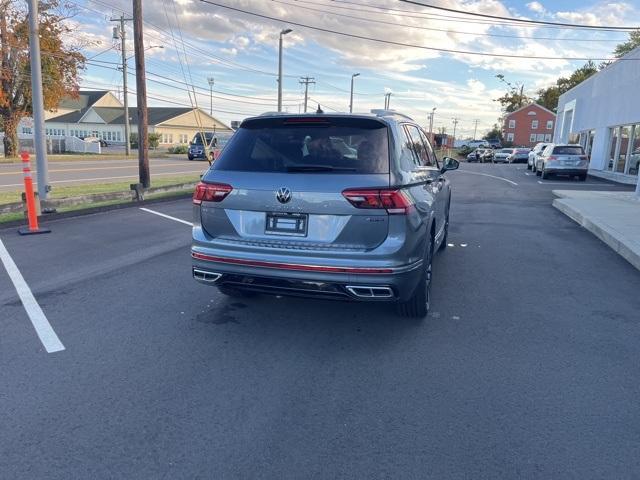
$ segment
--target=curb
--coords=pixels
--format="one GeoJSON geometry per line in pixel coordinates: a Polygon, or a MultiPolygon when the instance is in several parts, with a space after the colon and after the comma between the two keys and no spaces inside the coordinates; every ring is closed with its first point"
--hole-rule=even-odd
{"type": "MultiPolygon", "coordinates": [[[[184,199],[192,197],[193,193],[190,191],[184,193],[180,192],[173,196],[169,196],[160,198],[138,201],[133,200],[125,203],[95,207],[91,207],[74,211],[46,214],[39,216],[39,221],[43,223],[69,218],[101,213],[109,211],[142,206],[184,199]]],[[[22,219],[0,224],[0,232],[17,227],[25,225],[25,220],[22,219]]]]}
{"type": "Polygon", "coordinates": [[[625,242],[625,239],[620,240],[621,236],[619,232],[611,228],[602,222],[594,221],[586,217],[576,208],[571,203],[571,199],[558,198],[553,200],[552,205],[561,212],[589,231],[635,267],[636,269],[640,270],[640,250],[625,242]]]}

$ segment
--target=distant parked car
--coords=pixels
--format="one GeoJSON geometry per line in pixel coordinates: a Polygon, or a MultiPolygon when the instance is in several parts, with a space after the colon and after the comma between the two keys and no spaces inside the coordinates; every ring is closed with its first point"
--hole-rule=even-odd
{"type": "Polygon", "coordinates": [[[108,143],[104,140],[98,137],[85,137],[80,139],[84,140],[83,141],[91,143],[99,143],[101,147],[107,147],[108,143]]]}
{"type": "Polygon", "coordinates": [[[188,154],[188,160],[200,159],[207,160],[207,150],[216,148],[217,144],[217,139],[214,132],[202,132],[197,132],[189,145],[188,154]],[[203,133],[204,133],[204,142],[203,139],[203,133]]]}
{"type": "Polygon", "coordinates": [[[481,161],[484,163],[488,163],[493,161],[494,155],[494,149],[492,148],[485,148],[482,153],[481,156],[481,161]]]}
{"type": "Polygon", "coordinates": [[[509,162],[508,158],[514,153],[516,149],[510,148],[505,148],[495,151],[493,159],[494,163],[509,163],[509,162]]]}
{"type": "Polygon", "coordinates": [[[515,148],[511,154],[507,159],[509,163],[527,163],[530,150],[529,148],[515,148]]]}
{"type": "Polygon", "coordinates": [[[491,161],[491,158],[486,156],[490,153],[492,153],[492,149],[478,148],[468,154],[467,159],[468,162],[480,162],[485,163],[483,162],[491,161]]]}
{"type": "Polygon", "coordinates": [[[550,144],[548,143],[537,143],[534,147],[528,154],[527,165],[527,169],[535,172],[535,165],[536,157],[541,154],[544,149],[550,144]]]}
{"type": "Polygon", "coordinates": [[[552,144],[548,145],[536,159],[536,174],[545,179],[549,178],[551,174],[574,176],[578,176],[581,181],[585,181],[588,173],[589,159],[581,145],[573,144],[552,144]]]}
{"type": "Polygon", "coordinates": [[[461,145],[461,148],[487,148],[490,146],[488,142],[484,140],[472,140],[461,145]]]}
{"type": "Polygon", "coordinates": [[[640,167],[640,148],[639,148],[632,152],[630,156],[629,163],[629,169],[628,173],[632,175],[638,175],[640,167]]]}
{"type": "Polygon", "coordinates": [[[499,139],[489,139],[487,141],[490,147],[494,149],[498,149],[502,148],[501,141],[500,143],[499,139]]]}

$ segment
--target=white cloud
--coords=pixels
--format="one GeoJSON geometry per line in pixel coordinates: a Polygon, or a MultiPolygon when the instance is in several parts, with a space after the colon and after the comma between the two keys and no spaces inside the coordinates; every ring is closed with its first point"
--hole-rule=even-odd
{"type": "Polygon", "coordinates": [[[546,10],[542,4],[536,1],[533,1],[528,3],[527,2],[526,6],[531,12],[542,14],[546,12],[546,10]]]}

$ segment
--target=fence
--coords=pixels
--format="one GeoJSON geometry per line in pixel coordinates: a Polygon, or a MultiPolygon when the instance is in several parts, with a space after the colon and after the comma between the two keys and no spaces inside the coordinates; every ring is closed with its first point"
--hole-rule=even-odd
{"type": "MultiPolygon", "coordinates": [[[[99,142],[88,142],[72,136],[47,136],[46,140],[47,154],[61,154],[70,152],[75,153],[101,153],[101,147],[99,142]]],[[[18,134],[19,146],[19,150],[34,151],[34,140],[32,135],[24,134],[18,134]]],[[[0,154],[4,156],[4,134],[0,132],[0,154]]]]}

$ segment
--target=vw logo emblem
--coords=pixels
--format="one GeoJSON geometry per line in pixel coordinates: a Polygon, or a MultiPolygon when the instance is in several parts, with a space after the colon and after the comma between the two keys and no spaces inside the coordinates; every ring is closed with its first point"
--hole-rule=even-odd
{"type": "Polygon", "coordinates": [[[290,190],[286,187],[282,187],[276,191],[276,198],[279,202],[283,204],[288,203],[291,199],[292,195],[290,190]]]}

